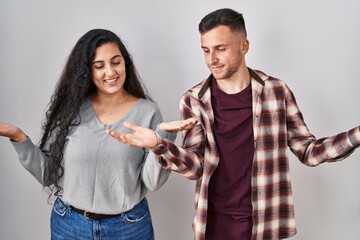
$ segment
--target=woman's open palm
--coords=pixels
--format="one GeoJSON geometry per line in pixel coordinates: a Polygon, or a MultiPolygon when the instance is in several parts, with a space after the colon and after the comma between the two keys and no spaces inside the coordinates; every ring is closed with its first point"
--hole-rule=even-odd
{"type": "MultiPolygon", "coordinates": [[[[157,138],[156,134],[153,130],[135,125],[134,123],[125,122],[123,125],[134,132],[128,134],[107,130],[107,133],[119,141],[128,145],[137,147],[146,148],[154,148],[157,144],[157,138]]],[[[191,129],[196,125],[197,121],[195,118],[192,118],[180,121],[164,122],[159,125],[160,129],[167,132],[172,133],[178,132],[183,130],[187,130],[191,129]]]]}

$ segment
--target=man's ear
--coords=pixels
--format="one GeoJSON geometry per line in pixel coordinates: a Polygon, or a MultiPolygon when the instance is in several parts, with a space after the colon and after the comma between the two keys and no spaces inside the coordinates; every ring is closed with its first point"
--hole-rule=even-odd
{"type": "Polygon", "coordinates": [[[246,39],[242,41],[241,51],[244,56],[248,51],[249,49],[249,43],[248,39],[246,39]]]}

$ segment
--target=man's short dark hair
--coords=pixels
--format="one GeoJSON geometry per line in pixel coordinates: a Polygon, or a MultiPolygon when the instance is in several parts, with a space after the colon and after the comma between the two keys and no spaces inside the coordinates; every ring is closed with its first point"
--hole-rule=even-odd
{"type": "Polygon", "coordinates": [[[208,14],[200,21],[199,26],[199,32],[202,34],[220,25],[224,25],[229,27],[232,31],[236,31],[243,32],[246,37],[247,32],[246,34],[245,22],[242,14],[235,11],[231,9],[225,8],[221,9],[219,9],[212,12],[208,14]]]}

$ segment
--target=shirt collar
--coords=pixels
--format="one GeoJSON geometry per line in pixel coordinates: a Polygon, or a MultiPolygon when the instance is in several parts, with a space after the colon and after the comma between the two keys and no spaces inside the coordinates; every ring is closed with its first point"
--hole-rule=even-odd
{"type": "MultiPolygon", "coordinates": [[[[204,95],[207,89],[209,88],[211,79],[213,79],[214,78],[212,74],[207,78],[207,79],[204,84],[200,90],[198,94],[198,98],[201,99],[204,95]]],[[[259,83],[264,86],[265,84],[264,80],[253,70],[250,68],[248,68],[250,74],[252,78],[253,78],[259,83]]]]}

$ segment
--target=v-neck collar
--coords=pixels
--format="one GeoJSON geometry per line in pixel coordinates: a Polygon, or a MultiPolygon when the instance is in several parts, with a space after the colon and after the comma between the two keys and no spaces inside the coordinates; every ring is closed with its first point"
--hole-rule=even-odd
{"type": "Polygon", "coordinates": [[[119,119],[114,122],[115,123],[109,124],[105,124],[101,122],[96,113],[92,104],[91,99],[92,98],[88,97],[85,102],[86,106],[86,110],[91,117],[101,129],[112,129],[120,124],[122,124],[135,109],[140,103],[143,99],[141,98],[139,98],[136,102],[130,109],[130,110],[119,119]]]}

